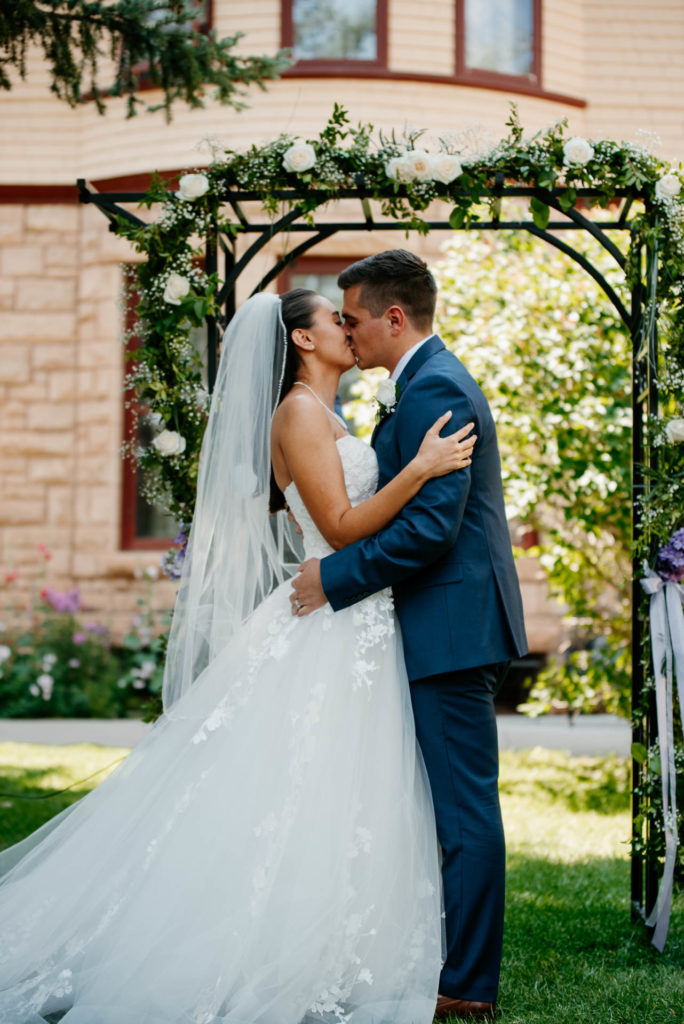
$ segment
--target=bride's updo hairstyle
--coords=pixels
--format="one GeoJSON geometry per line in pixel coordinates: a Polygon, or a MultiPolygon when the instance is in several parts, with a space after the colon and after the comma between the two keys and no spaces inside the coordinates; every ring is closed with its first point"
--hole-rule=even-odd
{"type": "MultiPolygon", "coordinates": [[[[292,339],[292,332],[297,329],[307,330],[313,326],[316,308],[319,297],[318,293],[310,289],[296,288],[281,295],[281,314],[286,336],[286,356],[278,402],[279,404],[295,383],[300,362],[297,348],[292,339]]],[[[276,483],[272,468],[271,470],[269,512],[274,513],[286,508],[285,498],[276,483]]]]}

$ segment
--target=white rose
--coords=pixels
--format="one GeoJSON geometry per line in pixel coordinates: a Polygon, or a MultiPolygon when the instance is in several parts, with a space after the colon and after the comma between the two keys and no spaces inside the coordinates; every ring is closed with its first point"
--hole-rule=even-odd
{"type": "Polygon", "coordinates": [[[283,154],[283,165],[287,171],[301,173],[311,169],[316,164],[316,154],[313,146],[307,143],[295,143],[283,154]]]}
{"type": "Polygon", "coordinates": [[[432,156],[432,179],[447,184],[462,174],[463,169],[460,161],[457,156],[445,153],[440,153],[432,156]]]}
{"type": "MultiPolygon", "coordinates": [[[[149,565],[144,570],[144,574],[146,578],[153,581],[159,579],[159,568],[153,565],[149,565]]],[[[183,447],[181,451],[185,449],[185,439],[181,438],[183,442],[183,447]]]]}
{"type": "Polygon", "coordinates": [[[11,648],[6,645],[0,645],[0,663],[6,661],[11,655],[11,648]]]}
{"type": "Polygon", "coordinates": [[[391,158],[385,166],[386,175],[393,180],[401,182],[409,182],[414,180],[415,176],[412,165],[406,155],[391,158]]]}
{"type": "Polygon", "coordinates": [[[666,426],[666,434],[669,442],[676,443],[684,442],[684,418],[676,418],[669,420],[666,426]]]}
{"type": "Polygon", "coordinates": [[[52,676],[48,674],[41,674],[37,679],[37,683],[42,693],[42,698],[46,701],[50,699],[54,683],[54,680],[52,676]]]}
{"type": "Polygon", "coordinates": [[[594,150],[590,143],[582,137],[573,137],[566,142],[564,146],[564,161],[566,165],[583,165],[589,162],[594,155],[594,150]]]}
{"type": "Polygon", "coordinates": [[[379,385],[376,394],[376,400],[387,410],[392,409],[395,405],[397,400],[396,391],[396,382],[390,378],[385,378],[379,385]]]}
{"type": "Polygon", "coordinates": [[[176,193],[177,198],[187,201],[194,201],[207,193],[210,184],[208,178],[205,174],[199,173],[184,174],[179,181],[179,189],[176,193]]]}
{"type": "Polygon", "coordinates": [[[171,273],[168,278],[163,297],[166,302],[176,305],[180,305],[182,299],[186,297],[190,290],[190,283],[187,278],[181,276],[175,273],[171,273]]]}
{"type": "Polygon", "coordinates": [[[681,187],[681,183],[677,175],[671,172],[663,176],[656,182],[655,191],[656,198],[661,200],[674,198],[680,193],[681,187]]]}
{"type": "Polygon", "coordinates": [[[158,434],[152,442],[152,446],[163,456],[181,455],[184,451],[186,446],[186,439],[181,435],[175,431],[165,429],[158,434]]]}
{"type": "Polygon", "coordinates": [[[416,149],[407,151],[406,156],[413,173],[413,177],[417,180],[421,181],[428,180],[432,177],[433,156],[425,150],[416,149]]]}

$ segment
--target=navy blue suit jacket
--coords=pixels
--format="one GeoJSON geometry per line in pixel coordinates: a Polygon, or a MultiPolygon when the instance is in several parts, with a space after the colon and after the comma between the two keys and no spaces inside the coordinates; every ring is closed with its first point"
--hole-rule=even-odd
{"type": "Polygon", "coordinates": [[[335,552],[321,561],[321,575],[324,592],[335,611],[353,604],[374,592],[392,586],[402,633],[409,680],[461,669],[504,661],[527,652],[521,596],[505,513],[495,425],[485,395],[460,361],[433,334],[415,353],[398,379],[399,397],[394,410],[377,425],[372,440],[379,462],[379,488],[385,485],[414,457],[428,428],[449,408],[454,413],[443,433],[452,433],[472,420],[478,437],[471,466],[429,481],[390,524],[377,534],[335,552]]]}

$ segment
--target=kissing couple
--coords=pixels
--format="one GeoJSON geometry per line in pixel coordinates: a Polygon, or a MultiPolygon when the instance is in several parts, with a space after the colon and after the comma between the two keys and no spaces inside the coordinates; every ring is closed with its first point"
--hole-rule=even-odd
{"type": "Polygon", "coordinates": [[[432,331],[437,285],[422,259],[395,249],[355,263],[342,273],[343,311],[312,291],[256,295],[241,306],[226,332],[199,465],[197,502],[169,638],[163,689],[164,713],[144,740],[99,787],[0,856],[0,1018],[7,1024],[337,1024],[424,1024],[453,1015],[485,1019],[495,1014],[503,932],[504,842],[497,789],[498,761],[494,699],[511,659],[526,652],[521,600],[505,515],[495,427],[486,400],[472,377],[432,331]],[[339,377],[356,362],[360,367],[385,366],[391,378],[371,446],[352,436],[333,410],[339,377]],[[300,524],[306,559],[297,571],[300,524]]]}

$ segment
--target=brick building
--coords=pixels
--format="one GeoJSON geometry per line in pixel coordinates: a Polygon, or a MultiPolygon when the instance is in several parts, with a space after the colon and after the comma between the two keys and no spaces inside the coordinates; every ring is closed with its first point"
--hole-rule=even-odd
{"type": "MultiPolygon", "coordinates": [[[[125,266],[137,257],[111,233],[98,210],[78,205],[75,180],[83,176],[101,189],[140,187],[151,172],[199,167],[209,159],[196,143],[209,136],[236,150],[285,130],[301,136],[319,132],[336,101],[345,104],[352,117],[389,131],[407,122],[440,133],[479,123],[499,137],[503,133],[510,99],[517,101],[523,123],[530,132],[566,116],[575,135],[633,140],[640,128],[659,135],[662,156],[676,161],[684,152],[684,123],[680,101],[684,83],[684,8],[678,0],[654,0],[648,10],[633,0],[529,0],[361,0],[353,6],[337,0],[216,0],[203,8],[220,36],[243,30],[245,52],[270,52],[293,43],[299,62],[266,92],[250,90],[249,109],[239,114],[210,103],[200,112],[177,107],[169,125],[160,112],[126,120],[123,101],[111,101],[103,117],[88,103],[74,111],[50,95],[48,71],[35,53],[30,59],[28,79],[2,96],[0,131],[0,566],[19,569],[26,587],[38,574],[37,544],[46,544],[54,554],[50,569],[53,585],[78,585],[87,603],[116,626],[125,624],[137,596],[136,568],[157,564],[169,527],[157,516],[144,514],[118,454],[124,430],[122,281],[125,266]]],[[[400,234],[337,235],[320,246],[294,270],[322,284],[342,263],[406,240],[400,234]]],[[[553,650],[560,636],[558,610],[546,603],[544,581],[532,559],[520,562],[531,647],[539,653],[553,650]]],[[[439,239],[413,239],[411,245],[429,258],[438,252],[439,239]]],[[[159,584],[157,602],[171,604],[172,584],[159,584]]],[[[242,298],[263,264],[243,286],[242,298]]]]}

